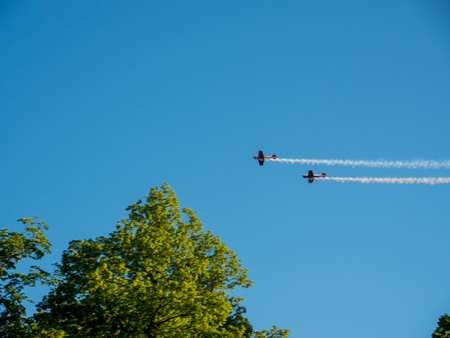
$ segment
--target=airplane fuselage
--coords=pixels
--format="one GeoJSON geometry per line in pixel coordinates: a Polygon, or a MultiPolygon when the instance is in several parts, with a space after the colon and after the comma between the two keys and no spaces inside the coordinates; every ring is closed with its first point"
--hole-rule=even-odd
{"type": "Polygon", "coordinates": [[[324,172],[320,175],[314,175],[313,171],[311,170],[309,170],[308,174],[302,174],[303,178],[307,178],[309,183],[313,183],[313,182],[315,178],[319,178],[326,177],[326,173],[324,172]]]}
{"type": "Polygon", "coordinates": [[[264,156],[263,152],[261,151],[259,151],[259,154],[252,157],[257,160],[258,160],[260,165],[263,165],[265,160],[275,159],[278,156],[276,155],[268,156],[264,156]]]}

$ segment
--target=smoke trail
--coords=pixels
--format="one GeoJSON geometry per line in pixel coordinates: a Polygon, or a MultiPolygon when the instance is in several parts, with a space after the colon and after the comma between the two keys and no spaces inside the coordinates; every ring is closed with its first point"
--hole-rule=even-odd
{"type": "Polygon", "coordinates": [[[295,163],[316,165],[317,164],[328,165],[332,165],[353,166],[351,167],[359,166],[377,168],[400,168],[423,169],[431,169],[450,168],[450,161],[429,161],[425,160],[409,161],[388,161],[380,160],[376,161],[356,160],[341,160],[309,159],[291,159],[277,158],[268,160],[277,162],[286,163],[295,163]]]}
{"type": "Polygon", "coordinates": [[[412,183],[421,184],[429,184],[431,185],[445,183],[450,183],[450,177],[428,178],[412,178],[414,177],[406,178],[374,178],[370,177],[370,178],[365,177],[357,178],[359,177],[354,178],[350,177],[324,177],[322,178],[316,178],[316,180],[330,181],[345,182],[350,182],[373,183],[379,183],[402,184],[414,184],[412,183]]]}

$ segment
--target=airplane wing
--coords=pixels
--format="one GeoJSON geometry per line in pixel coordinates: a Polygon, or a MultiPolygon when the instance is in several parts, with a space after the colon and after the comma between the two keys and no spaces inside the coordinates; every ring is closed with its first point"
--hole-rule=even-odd
{"type": "Polygon", "coordinates": [[[258,160],[259,160],[259,164],[262,166],[264,163],[265,158],[264,157],[263,151],[259,151],[258,160]]]}

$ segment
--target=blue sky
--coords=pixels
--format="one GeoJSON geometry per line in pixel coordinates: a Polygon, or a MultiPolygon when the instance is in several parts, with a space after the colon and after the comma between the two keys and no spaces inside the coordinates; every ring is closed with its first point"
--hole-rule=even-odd
{"type": "MultiPolygon", "coordinates": [[[[251,290],[235,290],[236,295],[246,299],[247,315],[258,331],[275,325],[292,331],[291,337],[394,337],[417,338],[431,335],[439,317],[450,310],[448,247],[450,210],[448,206],[450,185],[402,185],[318,182],[309,185],[300,175],[310,169],[333,176],[418,177],[450,177],[450,170],[381,169],[270,163],[261,167],[252,158],[259,150],[286,158],[393,160],[449,160],[450,56],[450,4],[445,0],[289,1],[64,1],[23,1],[3,1],[0,5],[0,202],[3,227],[19,230],[16,218],[36,216],[49,224],[54,254],[41,264],[47,266],[57,261],[70,240],[96,237],[113,231],[118,220],[127,216],[125,208],[147,194],[150,188],[168,182],[175,190],[182,206],[198,210],[206,229],[219,236],[239,256],[255,284],[251,290]]],[[[34,292],[37,301],[43,290],[34,292]]]]}

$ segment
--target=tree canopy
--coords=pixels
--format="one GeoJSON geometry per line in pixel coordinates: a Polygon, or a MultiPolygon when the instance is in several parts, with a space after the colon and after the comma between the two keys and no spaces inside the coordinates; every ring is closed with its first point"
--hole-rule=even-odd
{"type": "Polygon", "coordinates": [[[432,334],[432,338],[450,338],[450,317],[446,314],[442,316],[441,316],[438,322],[438,326],[434,333],[432,334]]]}
{"type": "Polygon", "coordinates": [[[192,210],[184,208],[182,212],[174,191],[166,183],[160,188],[152,188],[145,202],[141,200],[127,208],[129,217],[118,222],[116,230],[108,235],[92,239],[72,241],[63,255],[61,263],[57,265],[55,285],[39,305],[35,319],[40,329],[50,329],[70,337],[193,337],[217,338],[252,337],[287,337],[290,331],[274,328],[269,331],[254,332],[250,323],[243,315],[246,309],[239,304],[243,299],[230,296],[229,292],[237,287],[248,288],[252,283],[236,254],[209,231],[205,232],[200,220],[192,210]]]}
{"type": "Polygon", "coordinates": [[[0,337],[24,337],[29,335],[33,320],[26,316],[26,308],[24,302],[26,301],[33,302],[25,294],[24,288],[49,283],[51,279],[49,274],[37,266],[31,266],[28,273],[23,273],[17,272],[17,266],[19,262],[26,259],[39,260],[47,253],[51,253],[50,249],[51,245],[44,234],[44,230],[48,229],[48,225],[43,222],[35,223],[35,217],[28,219],[24,218],[17,220],[25,226],[24,232],[15,232],[2,229],[0,233],[0,337]]]}
{"type": "MultiPolygon", "coordinates": [[[[3,228],[0,232],[0,337],[82,338],[118,337],[157,338],[181,337],[190,338],[286,338],[291,332],[274,327],[270,330],[256,331],[245,316],[246,308],[240,304],[244,299],[230,296],[235,287],[250,288],[253,284],[236,254],[209,231],[203,231],[203,225],[195,212],[187,208],[180,210],[180,204],[172,188],[165,183],[161,188],[152,188],[145,202],[141,200],[128,207],[129,217],[118,222],[115,230],[108,235],[86,240],[75,240],[70,243],[55,271],[51,274],[32,264],[27,273],[18,272],[17,265],[25,259],[38,260],[50,252],[51,245],[43,232],[49,228],[45,222],[36,223],[36,217],[18,219],[25,226],[22,232],[9,231],[3,228]],[[27,316],[24,302],[31,301],[25,293],[26,288],[42,284],[50,285],[50,291],[37,306],[38,312],[31,316],[27,316]]],[[[432,338],[450,338],[450,315],[441,316],[432,338]]]]}

